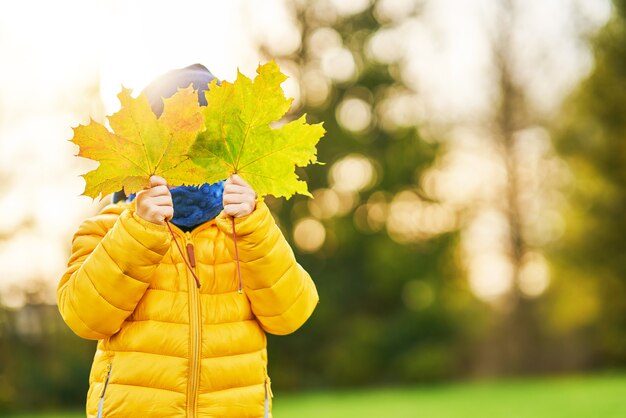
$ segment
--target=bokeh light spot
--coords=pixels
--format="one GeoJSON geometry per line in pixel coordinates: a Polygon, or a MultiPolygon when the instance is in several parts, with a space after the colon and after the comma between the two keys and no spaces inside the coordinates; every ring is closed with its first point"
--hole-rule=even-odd
{"type": "Polygon", "coordinates": [[[313,218],[304,218],[296,223],[293,233],[294,240],[296,245],[301,251],[311,253],[319,250],[324,243],[326,236],[326,232],[325,228],[321,222],[313,218]]]}
{"type": "Polygon", "coordinates": [[[361,154],[351,154],[334,163],[329,172],[329,182],[335,190],[343,192],[358,192],[372,185],[377,180],[377,175],[374,166],[370,160],[361,154]]]}
{"type": "Polygon", "coordinates": [[[341,102],[337,108],[336,112],[337,120],[344,129],[354,132],[363,132],[371,125],[372,115],[370,105],[363,100],[356,98],[350,98],[341,102]]]}

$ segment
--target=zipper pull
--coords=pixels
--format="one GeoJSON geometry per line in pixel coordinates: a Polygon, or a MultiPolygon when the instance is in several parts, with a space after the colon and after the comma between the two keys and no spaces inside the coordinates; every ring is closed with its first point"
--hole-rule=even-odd
{"type": "Polygon", "coordinates": [[[189,242],[186,247],[187,251],[188,258],[190,263],[193,268],[197,267],[196,266],[195,252],[193,244],[189,242]]]}
{"type": "MultiPolygon", "coordinates": [[[[196,263],[195,252],[194,247],[192,242],[188,241],[186,246],[187,254],[191,267],[194,269],[196,268],[196,263]]],[[[195,280],[198,289],[202,286],[201,285],[197,276],[193,270],[191,270],[193,276],[195,280]]]]}
{"type": "Polygon", "coordinates": [[[193,249],[193,245],[191,239],[191,234],[187,231],[185,235],[186,241],[188,243],[187,248],[188,257],[191,261],[193,255],[193,263],[194,267],[192,267],[185,257],[183,251],[176,238],[176,235],[170,225],[170,223],[166,218],[165,222],[171,234],[173,240],[186,266],[191,273],[195,280],[198,289],[201,285],[199,279],[194,271],[195,263],[195,255],[193,249]]]}

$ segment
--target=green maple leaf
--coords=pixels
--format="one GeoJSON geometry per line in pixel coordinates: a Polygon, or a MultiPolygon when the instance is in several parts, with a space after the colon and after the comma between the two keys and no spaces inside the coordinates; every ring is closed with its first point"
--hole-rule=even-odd
{"type": "Polygon", "coordinates": [[[94,121],[74,128],[73,142],[79,146],[79,156],[99,161],[100,165],[95,169],[83,175],[86,182],[84,194],[94,198],[124,189],[126,194],[134,193],[148,186],[150,175],[158,175],[166,179],[169,185],[196,184],[203,184],[207,173],[188,158],[187,152],[195,140],[197,134],[203,127],[203,119],[197,99],[197,94],[191,86],[180,90],[172,97],[164,100],[164,111],[158,119],[151,109],[148,101],[144,94],[131,98],[131,90],[123,88],[118,97],[122,105],[120,110],[108,118],[113,133],[102,125],[94,121]]]}
{"type": "Polygon", "coordinates": [[[206,171],[206,181],[210,183],[227,178],[235,172],[246,180],[259,195],[271,194],[277,197],[290,197],[296,193],[310,196],[306,182],[299,180],[295,172],[295,166],[301,167],[317,162],[316,145],[325,132],[321,123],[312,125],[306,123],[306,115],[277,129],[273,129],[270,124],[280,119],[289,109],[292,100],[285,97],[280,85],[286,78],[274,61],[258,67],[254,82],[239,72],[235,83],[222,82],[220,86],[213,80],[206,94],[208,104],[203,110],[205,130],[201,132],[189,152],[189,157],[206,171]]]}

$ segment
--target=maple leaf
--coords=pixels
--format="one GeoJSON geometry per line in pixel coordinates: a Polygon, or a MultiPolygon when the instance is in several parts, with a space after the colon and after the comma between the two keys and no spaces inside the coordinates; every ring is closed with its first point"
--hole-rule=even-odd
{"type": "Polygon", "coordinates": [[[89,124],[76,127],[71,141],[79,146],[78,155],[101,162],[97,168],[83,175],[86,185],[83,194],[94,198],[118,191],[123,188],[126,194],[134,193],[148,186],[150,175],[158,175],[166,179],[169,185],[175,186],[185,184],[202,184],[206,175],[203,170],[192,162],[186,154],[203,125],[203,119],[197,99],[197,94],[190,85],[164,101],[164,111],[158,119],[152,111],[147,98],[142,94],[135,98],[131,97],[131,89],[122,88],[118,96],[122,108],[116,113],[108,117],[112,132],[102,125],[92,120],[89,124]]]}
{"type": "Polygon", "coordinates": [[[301,167],[317,162],[316,145],[325,132],[321,123],[312,125],[306,123],[306,115],[277,129],[272,128],[270,124],[282,118],[289,109],[293,99],[286,99],[280,85],[286,78],[274,61],[257,67],[257,75],[253,81],[239,72],[235,83],[223,81],[220,86],[213,80],[206,94],[208,104],[203,110],[205,130],[199,133],[196,141],[189,152],[189,157],[197,164],[206,170],[206,181],[210,183],[227,178],[235,172],[246,180],[259,195],[271,194],[277,197],[290,197],[296,193],[310,196],[306,182],[299,180],[295,172],[295,166],[301,167]]]}

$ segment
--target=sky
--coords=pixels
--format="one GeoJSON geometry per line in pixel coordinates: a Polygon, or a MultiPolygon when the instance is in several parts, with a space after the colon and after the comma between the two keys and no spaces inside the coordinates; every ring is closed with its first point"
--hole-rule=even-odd
{"type": "MultiPolygon", "coordinates": [[[[28,0],[0,3],[0,181],[0,301],[17,307],[22,302],[11,289],[18,287],[27,289],[33,281],[42,281],[54,287],[63,271],[69,254],[71,237],[81,221],[104,204],[81,195],[85,183],[79,176],[96,165],[74,156],[78,150],[70,141],[73,127],[88,123],[90,117],[101,122],[119,107],[116,96],[123,85],[138,92],[154,78],[167,70],[202,62],[220,79],[234,80],[238,70],[251,77],[262,58],[256,48],[261,41],[271,44],[275,53],[291,53],[300,46],[297,25],[286,9],[286,0],[176,1],[147,1],[97,0],[93,1],[59,0],[52,2],[28,0]]],[[[394,59],[390,51],[402,51],[406,59],[402,75],[421,100],[413,103],[421,123],[445,123],[476,120],[476,115],[488,111],[493,101],[487,42],[490,28],[495,24],[494,6],[499,0],[424,0],[420,17],[398,27],[388,24],[390,36],[369,45],[384,59],[394,59]]],[[[537,71],[525,73],[529,65],[520,65],[521,75],[532,81],[533,100],[547,111],[554,110],[567,91],[589,70],[591,62],[588,50],[577,39],[570,13],[562,13],[573,8],[593,27],[599,27],[609,16],[610,9],[608,0],[547,0],[527,2],[520,20],[520,36],[515,41],[524,62],[540,66],[542,77],[536,77],[537,71]],[[537,45],[544,46],[539,55],[537,45]]],[[[394,14],[403,14],[411,0],[380,0],[379,7],[394,19],[394,14]]],[[[368,4],[368,0],[346,2],[331,0],[343,15],[357,12],[368,4]]],[[[292,79],[283,85],[287,95],[298,97],[297,83],[292,79]]],[[[466,146],[473,146],[466,133],[456,134],[466,146]]],[[[437,167],[440,173],[458,166],[437,167]]],[[[481,179],[468,179],[480,185],[481,179]]]]}

